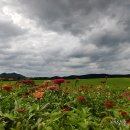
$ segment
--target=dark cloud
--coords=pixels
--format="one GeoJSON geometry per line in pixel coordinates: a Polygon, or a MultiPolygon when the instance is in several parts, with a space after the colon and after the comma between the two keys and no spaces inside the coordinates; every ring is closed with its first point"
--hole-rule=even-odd
{"type": "Polygon", "coordinates": [[[107,2],[99,1],[81,0],[72,0],[68,1],[62,0],[54,0],[56,1],[50,0],[39,0],[37,1],[33,0],[29,1],[21,0],[20,1],[25,8],[24,8],[27,13],[25,14],[31,17],[33,19],[37,20],[37,22],[44,26],[45,26],[50,29],[60,32],[65,31],[70,32],[74,34],[79,34],[84,33],[85,29],[88,29],[89,27],[89,23],[97,19],[95,18],[100,17],[99,11],[101,13],[102,10],[108,8],[111,1],[107,2]],[[92,14],[94,15],[91,15],[92,14]]]}
{"type": "Polygon", "coordinates": [[[125,15],[127,17],[130,15],[128,14],[129,10],[128,5],[130,5],[130,1],[128,0],[120,1],[122,0],[110,0],[106,1],[102,0],[57,0],[34,0],[28,1],[24,0],[20,0],[21,3],[24,7],[24,12],[33,19],[37,20],[38,23],[40,23],[50,29],[57,31],[68,31],[75,35],[76,34],[81,34],[85,32],[86,30],[91,29],[91,25],[96,22],[99,22],[100,19],[105,16],[110,16],[111,18],[115,17],[115,18],[120,16],[119,22],[120,21],[122,21],[122,17],[124,17],[124,14],[124,13],[128,13],[125,15]]]}
{"type": "Polygon", "coordinates": [[[92,42],[98,46],[102,46],[115,47],[120,44],[129,43],[130,43],[130,39],[129,34],[130,36],[130,31],[128,27],[126,31],[126,29],[119,26],[117,26],[118,29],[118,27],[122,30],[119,30],[119,29],[115,31],[111,29],[110,31],[102,30],[100,34],[100,32],[96,34],[91,37],[91,42],[92,42]],[[118,31],[120,32],[117,32],[118,31]]]}
{"type": "MultiPolygon", "coordinates": [[[[125,42],[130,42],[130,27],[129,29],[130,23],[130,18],[129,14],[130,10],[129,5],[130,5],[130,1],[128,0],[120,1],[122,0],[110,0],[106,1],[102,0],[57,0],[36,0],[38,1],[33,0],[29,1],[21,0],[20,1],[27,13],[25,15],[33,19],[41,26],[46,27],[46,28],[60,33],[60,34],[69,32],[79,37],[81,43],[88,44],[88,43],[92,43],[98,46],[105,46],[112,47],[116,46],[125,42]],[[100,30],[96,32],[95,29],[96,29],[100,30]],[[103,22],[105,19],[107,23],[103,22]],[[85,37],[82,40],[81,37],[85,37]],[[113,24],[112,26],[108,24],[113,24]]],[[[84,55],[83,52],[77,52],[77,56],[80,56],[84,55]]]]}

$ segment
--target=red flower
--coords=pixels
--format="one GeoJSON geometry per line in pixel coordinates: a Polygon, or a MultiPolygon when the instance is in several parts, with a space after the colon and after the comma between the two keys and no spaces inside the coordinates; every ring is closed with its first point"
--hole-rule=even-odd
{"type": "Polygon", "coordinates": [[[27,96],[28,94],[29,96],[29,92],[27,91],[25,91],[24,94],[25,95],[27,96]]]}
{"type": "Polygon", "coordinates": [[[8,91],[12,90],[12,87],[10,86],[6,86],[2,89],[8,91]]]}
{"type": "Polygon", "coordinates": [[[118,112],[121,112],[121,114],[124,118],[127,114],[127,112],[121,110],[118,112]]]}
{"type": "Polygon", "coordinates": [[[57,79],[53,80],[54,84],[57,84],[64,83],[64,79],[62,77],[61,79],[57,79]]]}
{"type": "Polygon", "coordinates": [[[109,108],[113,108],[111,107],[115,106],[115,104],[111,102],[106,102],[104,105],[109,108]]]}
{"type": "Polygon", "coordinates": [[[83,96],[78,96],[78,101],[82,102],[85,101],[85,97],[83,96]]]}
{"type": "Polygon", "coordinates": [[[26,110],[23,109],[18,109],[17,112],[22,113],[26,110]]]}
{"type": "Polygon", "coordinates": [[[67,106],[65,109],[64,107],[64,111],[68,112],[69,110],[69,108],[67,106]]]}

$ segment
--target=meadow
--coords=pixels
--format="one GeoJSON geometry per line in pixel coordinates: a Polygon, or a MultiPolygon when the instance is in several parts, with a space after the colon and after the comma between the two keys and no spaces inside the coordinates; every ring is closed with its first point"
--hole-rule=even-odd
{"type": "Polygon", "coordinates": [[[77,78],[73,80],[66,80],[61,78],[61,79],[48,80],[42,81],[44,80],[29,80],[29,79],[18,81],[0,81],[0,130],[129,130],[130,128],[130,78],[118,78],[86,79],[79,79],[77,78]]]}

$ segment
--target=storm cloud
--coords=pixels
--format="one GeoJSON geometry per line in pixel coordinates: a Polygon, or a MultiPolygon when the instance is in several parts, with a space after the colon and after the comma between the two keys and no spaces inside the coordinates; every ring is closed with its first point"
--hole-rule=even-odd
{"type": "Polygon", "coordinates": [[[1,68],[0,72],[10,72],[14,71],[23,74],[27,76],[46,76],[78,74],[97,73],[130,73],[130,69],[129,65],[130,61],[129,54],[130,56],[130,7],[130,0],[106,0],[108,1],[100,0],[28,0],[12,0],[8,1],[6,0],[2,0],[0,3],[0,48],[0,68],[1,68]]]}

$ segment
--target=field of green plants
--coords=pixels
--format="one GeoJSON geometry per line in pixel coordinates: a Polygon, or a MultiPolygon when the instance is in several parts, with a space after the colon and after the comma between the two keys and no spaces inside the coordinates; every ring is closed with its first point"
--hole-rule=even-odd
{"type": "Polygon", "coordinates": [[[81,79],[77,78],[73,80],[67,80],[60,78],[62,79],[46,80],[45,81],[39,80],[35,80],[37,81],[27,79],[18,81],[0,81],[0,130],[129,130],[130,128],[130,78],[107,78],[101,79],[81,79]]]}

